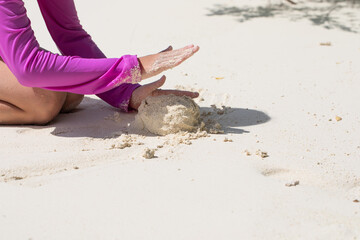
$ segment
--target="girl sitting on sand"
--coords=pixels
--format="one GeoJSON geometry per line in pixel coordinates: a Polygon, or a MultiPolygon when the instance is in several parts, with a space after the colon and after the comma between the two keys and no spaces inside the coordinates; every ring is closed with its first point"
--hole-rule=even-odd
{"type": "Polygon", "coordinates": [[[199,50],[198,46],[191,45],[174,51],[171,46],[159,53],[138,58],[134,55],[126,55],[119,58],[106,58],[80,24],[73,0],[38,0],[39,7],[51,35],[62,55],[54,54],[41,48],[35,38],[22,0],[0,0],[0,124],[46,124],[56,117],[59,112],[69,112],[79,105],[85,94],[95,94],[100,98],[111,105],[127,112],[131,109],[137,109],[143,99],[150,95],[161,95],[166,94],[185,95],[193,98],[197,97],[199,93],[174,90],[159,90],[165,81],[165,76],[154,82],[142,86],[137,83],[142,80],[159,74],[180,64],[199,50]]]}

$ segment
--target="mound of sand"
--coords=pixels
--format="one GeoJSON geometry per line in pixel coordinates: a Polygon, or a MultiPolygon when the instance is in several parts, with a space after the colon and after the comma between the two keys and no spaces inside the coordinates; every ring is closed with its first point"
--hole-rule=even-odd
{"type": "Polygon", "coordinates": [[[191,98],[183,96],[182,97],[173,95],[163,95],[154,97],[150,96],[143,101],[140,106],[135,120],[142,125],[146,129],[152,133],[159,135],[165,135],[175,133],[182,131],[195,131],[198,129],[200,122],[200,112],[199,107],[191,98]]]}

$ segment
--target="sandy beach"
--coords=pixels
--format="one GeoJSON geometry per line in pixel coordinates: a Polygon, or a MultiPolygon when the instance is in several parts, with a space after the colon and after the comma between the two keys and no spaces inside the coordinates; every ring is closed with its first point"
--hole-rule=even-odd
{"type": "MultiPolygon", "coordinates": [[[[165,73],[167,77],[165,88],[196,90],[201,96],[195,100],[203,114],[213,121],[220,123],[224,132],[205,136],[175,135],[157,136],[137,128],[134,124],[136,113],[123,113],[103,102],[95,96],[87,96],[75,112],[60,115],[47,126],[0,126],[0,239],[8,240],[91,239],[228,239],[360,239],[360,100],[360,26],[359,3],[340,1],[335,6],[332,2],[299,1],[294,6],[285,1],[250,0],[146,1],[78,1],[76,3],[81,23],[108,57],[117,57],[127,54],[145,55],[162,50],[171,44],[175,49],[191,43],[199,45],[200,51],[180,66],[165,73]],[[143,156],[146,147],[155,151],[155,157],[147,160],[143,156]],[[128,19],[127,25],[119,25],[120,20],[128,19]]],[[[42,47],[57,52],[41,17],[36,1],[25,1],[35,34],[42,47]]],[[[156,77],[143,82],[152,82],[156,77]]]]}

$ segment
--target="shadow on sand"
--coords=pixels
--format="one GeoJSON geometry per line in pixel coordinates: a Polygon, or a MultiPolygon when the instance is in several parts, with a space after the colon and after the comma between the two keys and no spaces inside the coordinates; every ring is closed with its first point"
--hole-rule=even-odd
{"type": "Polygon", "coordinates": [[[327,29],[339,29],[347,32],[360,33],[360,15],[358,14],[360,5],[359,0],[349,1],[344,0],[328,1],[317,1],[313,0],[308,4],[298,1],[298,4],[292,5],[282,3],[280,4],[273,4],[266,6],[260,6],[254,7],[246,6],[240,7],[221,4],[217,4],[207,10],[210,12],[206,16],[225,16],[223,15],[235,16],[237,21],[244,22],[258,18],[282,17],[293,21],[297,21],[303,19],[308,19],[313,24],[317,26],[321,26],[327,29]]]}
{"type": "MultiPolygon", "coordinates": [[[[137,112],[129,113],[118,112],[116,109],[109,106],[100,100],[85,97],[84,100],[78,109],[71,113],[61,114],[53,121],[49,124],[45,126],[26,126],[26,128],[39,129],[54,128],[51,132],[52,135],[60,137],[78,137],[101,138],[115,138],[123,134],[137,134],[145,136],[156,136],[144,130],[135,130],[129,126],[133,123],[137,112]]],[[[236,108],[231,108],[226,114],[220,115],[214,114],[214,120],[218,121],[222,126],[225,134],[237,134],[248,133],[240,127],[262,124],[267,122],[271,119],[268,115],[260,111],[250,109],[236,108]]],[[[207,112],[212,111],[212,108],[205,107],[201,107],[201,112],[207,112]]]]}

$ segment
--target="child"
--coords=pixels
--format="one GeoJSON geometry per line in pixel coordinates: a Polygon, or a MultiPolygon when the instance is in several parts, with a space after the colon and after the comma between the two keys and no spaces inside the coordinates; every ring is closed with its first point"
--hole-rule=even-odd
{"type": "Polygon", "coordinates": [[[95,94],[111,105],[127,112],[131,109],[137,109],[143,99],[150,95],[172,94],[189,96],[193,98],[197,97],[199,93],[174,90],[159,90],[165,81],[165,76],[161,77],[158,81],[142,86],[137,83],[142,80],[159,74],[180,64],[199,50],[198,46],[191,45],[174,51],[171,46],[165,50],[159,53],[138,58],[134,55],[126,55],[119,58],[106,58],[79,23],[73,0],[38,0],[39,7],[51,35],[62,55],[54,54],[41,48],[35,38],[22,0],[0,0],[0,124],[45,124],[52,120],[60,112],[68,112],[75,108],[82,100],[84,94],[95,94]]]}

